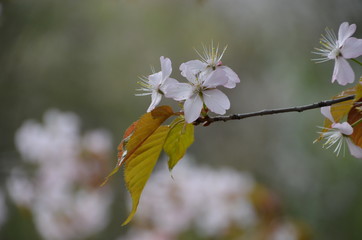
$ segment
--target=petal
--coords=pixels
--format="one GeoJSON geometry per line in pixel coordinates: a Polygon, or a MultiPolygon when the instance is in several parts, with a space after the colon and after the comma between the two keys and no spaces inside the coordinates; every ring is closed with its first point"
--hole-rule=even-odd
{"type": "Polygon", "coordinates": [[[161,71],[148,76],[149,83],[153,88],[157,88],[162,82],[162,72],[161,71]]]}
{"type": "Polygon", "coordinates": [[[356,25],[354,24],[349,25],[349,23],[347,22],[345,22],[340,25],[338,35],[338,41],[340,48],[348,38],[351,37],[356,30],[356,25]]]}
{"type": "Polygon", "coordinates": [[[344,123],[334,123],[332,124],[332,128],[337,129],[343,134],[346,135],[351,135],[353,133],[353,129],[351,125],[347,122],[342,122],[344,123]]]}
{"type": "Polygon", "coordinates": [[[185,101],[184,108],[185,119],[187,123],[191,123],[197,119],[200,115],[201,109],[202,111],[203,104],[202,100],[198,94],[194,94],[191,98],[189,98],[185,101]]]}
{"type": "Polygon", "coordinates": [[[166,79],[171,75],[172,71],[171,60],[168,58],[164,58],[162,55],[160,58],[161,66],[162,76],[162,80],[165,80],[166,79]]]}
{"type": "MultiPolygon", "coordinates": [[[[221,69],[217,68],[216,70],[207,75],[202,75],[207,77],[204,79],[202,85],[205,87],[209,88],[213,88],[226,84],[228,80],[225,72],[221,69]]],[[[200,76],[201,78],[201,75],[200,76]]]]}
{"type": "Polygon", "coordinates": [[[331,106],[325,106],[327,107],[322,107],[320,110],[322,114],[323,115],[332,122],[335,122],[333,117],[331,113],[331,106]]]}
{"type": "Polygon", "coordinates": [[[199,83],[198,82],[196,75],[190,70],[191,69],[185,68],[183,72],[183,76],[186,77],[187,80],[191,83],[195,85],[199,83]]]}
{"type": "Polygon", "coordinates": [[[209,90],[203,91],[203,98],[206,106],[213,112],[219,114],[225,114],[226,110],[230,108],[230,102],[228,98],[224,93],[217,89],[213,89],[209,90]]]}
{"type": "Polygon", "coordinates": [[[175,79],[171,78],[167,78],[160,87],[159,87],[162,92],[165,93],[167,88],[171,86],[180,83],[175,79]]]}
{"type": "Polygon", "coordinates": [[[154,91],[153,93],[152,91],[151,100],[152,98],[151,103],[148,109],[147,108],[147,112],[149,112],[153,110],[159,103],[161,101],[162,95],[156,91],[154,91]]]}
{"type": "Polygon", "coordinates": [[[352,155],[357,158],[362,158],[362,148],[354,144],[352,140],[349,138],[347,138],[346,141],[351,154],[352,155]]]}
{"type": "Polygon", "coordinates": [[[335,64],[332,79],[332,84],[336,79],[339,84],[344,86],[345,85],[348,83],[353,83],[354,81],[355,76],[353,70],[347,61],[347,60],[342,57],[339,57],[335,59],[335,64]]]}
{"type": "Polygon", "coordinates": [[[223,85],[224,87],[229,88],[233,88],[237,85],[235,84],[240,82],[240,80],[237,74],[230,68],[226,66],[221,66],[220,69],[224,70],[224,71],[226,74],[228,80],[226,84],[223,85]]]}
{"type": "Polygon", "coordinates": [[[172,98],[177,101],[185,100],[186,99],[190,98],[193,93],[194,89],[192,85],[187,83],[178,83],[174,84],[169,84],[164,91],[166,97],[168,98],[172,98]]]}
{"type": "Polygon", "coordinates": [[[341,50],[342,56],[347,59],[354,58],[356,58],[362,55],[362,39],[359,39],[352,37],[346,40],[341,50]]]}
{"type": "Polygon", "coordinates": [[[187,77],[186,76],[185,72],[188,71],[195,75],[207,68],[207,64],[199,60],[192,60],[185,63],[182,63],[180,66],[181,75],[185,77],[187,77]]]}

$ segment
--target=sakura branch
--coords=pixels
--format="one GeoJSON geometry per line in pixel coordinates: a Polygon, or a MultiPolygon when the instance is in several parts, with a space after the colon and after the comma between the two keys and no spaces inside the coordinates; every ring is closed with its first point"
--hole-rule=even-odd
{"type": "Polygon", "coordinates": [[[274,109],[264,110],[253,112],[241,114],[235,114],[227,116],[223,116],[209,117],[210,116],[200,117],[192,123],[195,125],[203,124],[201,125],[207,126],[212,123],[215,122],[221,121],[225,122],[231,120],[239,120],[252,117],[259,116],[271,115],[276,114],[292,112],[301,112],[318,108],[320,108],[343,102],[354,99],[356,95],[349,95],[351,96],[343,97],[338,99],[321,101],[321,102],[311,104],[307,105],[294,107],[274,109]]]}
{"type": "MultiPolygon", "coordinates": [[[[329,100],[302,106],[267,110],[227,116],[209,116],[210,112],[223,115],[229,109],[231,104],[228,97],[219,88],[235,88],[240,81],[238,75],[221,61],[227,47],[220,50],[211,43],[210,47],[203,46],[203,53],[197,52],[201,60],[191,60],[181,64],[179,68],[181,75],[187,81],[181,82],[170,77],[172,73],[172,64],[170,58],[160,57],[161,70],[146,77],[141,78],[139,91],[143,92],[137,96],[151,95],[151,102],[145,114],[141,118],[130,125],[125,132],[122,140],[118,147],[118,161],[115,168],[106,179],[117,172],[124,164],[124,176],[127,188],[131,194],[132,200],[132,209],[130,214],[123,224],[127,224],[134,216],[143,190],[162,151],[169,157],[168,164],[170,171],[182,158],[194,140],[194,127],[201,124],[205,126],[220,121],[238,120],[251,117],[293,112],[299,112],[319,108],[325,117],[324,124],[315,142],[325,139],[324,147],[329,148],[336,145],[335,153],[339,154],[347,145],[352,155],[357,158],[362,158],[362,109],[361,105],[362,97],[362,79],[353,87],[347,89],[329,100]],[[180,109],[175,111],[169,106],[157,106],[161,101],[162,97],[173,99],[179,103],[180,109]],[[174,118],[169,125],[163,125],[169,118],[174,118]]],[[[356,58],[362,55],[362,40],[352,37],[356,29],[356,25],[345,22],[340,25],[337,37],[332,30],[326,29],[326,35],[321,38],[321,47],[316,49],[314,53],[320,55],[315,62],[325,62],[331,60],[335,62],[331,81],[343,86],[355,82],[355,74],[348,60],[362,65],[356,58]]]]}

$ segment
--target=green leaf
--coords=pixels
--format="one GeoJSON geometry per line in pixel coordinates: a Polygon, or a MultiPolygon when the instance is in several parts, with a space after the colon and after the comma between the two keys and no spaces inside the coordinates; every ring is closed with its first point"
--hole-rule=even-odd
{"type": "Polygon", "coordinates": [[[132,200],[132,209],[130,214],[127,218],[122,225],[125,225],[131,221],[137,209],[141,195],[145,185],[148,180],[157,161],[162,150],[163,145],[170,128],[167,126],[159,126],[155,131],[151,133],[148,137],[134,152],[128,159],[125,164],[124,176],[127,188],[131,194],[132,200]]]}
{"type": "Polygon", "coordinates": [[[184,119],[180,117],[174,120],[170,127],[171,128],[169,132],[164,145],[163,148],[169,157],[168,165],[170,170],[174,169],[173,168],[184,155],[189,146],[193,143],[194,139],[194,125],[190,123],[190,124],[185,123],[184,119]]]}

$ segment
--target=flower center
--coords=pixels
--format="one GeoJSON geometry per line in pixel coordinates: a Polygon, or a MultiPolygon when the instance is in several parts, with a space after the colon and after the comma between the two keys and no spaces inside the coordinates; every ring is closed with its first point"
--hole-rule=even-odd
{"type": "Polygon", "coordinates": [[[157,90],[157,92],[161,94],[162,95],[164,95],[163,91],[158,87],[157,90]]]}
{"type": "Polygon", "coordinates": [[[340,49],[341,48],[335,48],[329,53],[328,58],[333,59],[335,59],[341,56],[342,56],[340,49]]]}

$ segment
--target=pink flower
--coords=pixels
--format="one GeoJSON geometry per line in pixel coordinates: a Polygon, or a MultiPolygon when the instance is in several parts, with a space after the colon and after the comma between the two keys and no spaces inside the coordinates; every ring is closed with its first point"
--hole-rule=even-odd
{"type": "Polygon", "coordinates": [[[318,62],[323,62],[331,60],[335,60],[334,70],[332,77],[332,82],[337,81],[341,85],[345,85],[348,83],[353,83],[355,78],[353,70],[349,64],[346,59],[351,59],[356,58],[362,55],[362,39],[351,37],[356,30],[356,25],[354,24],[349,25],[348,22],[345,22],[340,25],[338,33],[338,39],[332,30],[326,29],[326,36],[322,36],[321,40],[322,48],[316,48],[317,52],[313,52],[322,56],[321,58],[315,59],[318,62]]]}
{"type": "Polygon", "coordinates": [[[161,101],[162,95],[164,95],[167,85],[171,84],[178,83],[177,80],[173,79],[169,77],[171,74],[172,70],[171,61],[169,58],[165,58],[162,56],[160,57],[161,67],[161,71],[148,76],[147,78],[142,78],[140,83],[139,81],[139,84],[143,87],[137,90],[143,91],[146,93],[136,94],[138,96],[151,95],[151,103],[147,111],[148,112],[152,111],[159,103],[161,101]]]}
{"type": "Polygon", "coordinates": [[[183,74],[187,79],[190,83],[180,83],[169,85],[166,89],[166,97],[171,98],[178,101],[186,100],[184,104],[184,113],[186,122],[191,123],[196,120],[199,116],[204,104],[209,110],[218,114],[225,114],[226,110],[230,108],[230,102],[227,96],[222,92],[215,87],[226,85],[227,79],[223,71],[213,71],[209,74],[199,74],[195,75],[190,69],[185,69],[183,74]]]}

